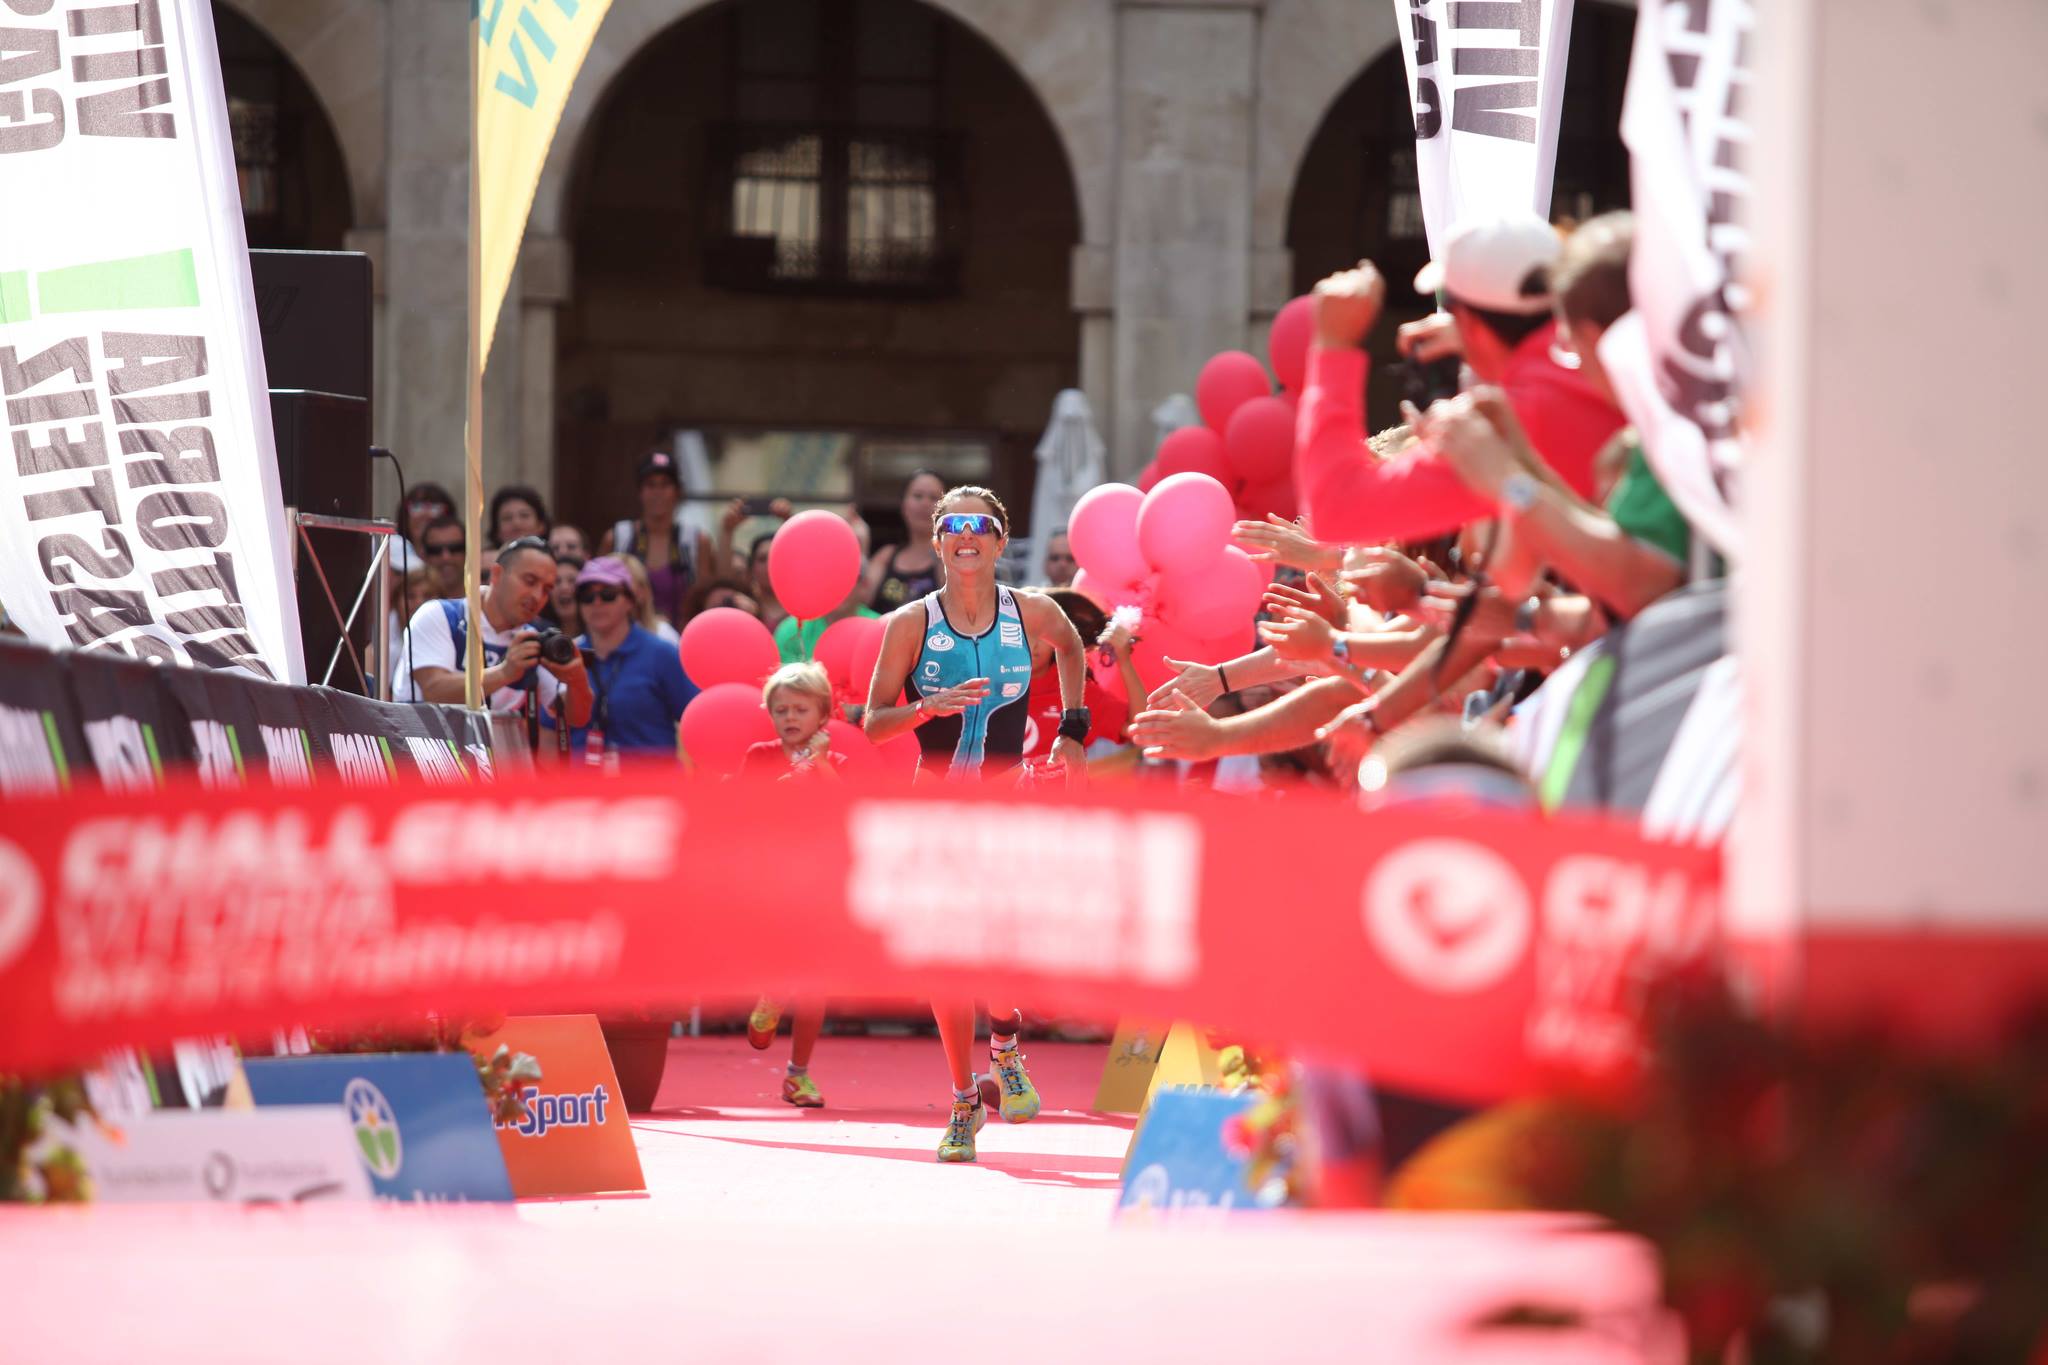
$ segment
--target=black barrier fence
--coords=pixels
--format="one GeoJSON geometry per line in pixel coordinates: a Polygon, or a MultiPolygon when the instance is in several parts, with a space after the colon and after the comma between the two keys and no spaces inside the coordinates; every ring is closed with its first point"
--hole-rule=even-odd
{"type": "Polygon", "coordinates": [[[381,703],[325,687],[293,687],[217,671],[161,667],[100,653],[48,650],[21,640],[0,638],[0,797],[45,792],[94,781],[119,790],[153,787],[167,768],[194,767],[205,781],[228,787],[269,782],[299,785],[325,780],[377,786],[405,776],[452,784],[489,778],[495,770],[489,720],[458,707],[381,703]]]}

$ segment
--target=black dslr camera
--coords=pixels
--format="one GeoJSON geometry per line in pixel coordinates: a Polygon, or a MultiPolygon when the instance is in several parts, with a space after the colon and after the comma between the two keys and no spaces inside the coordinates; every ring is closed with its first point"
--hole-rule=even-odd
{"type": "Polygon", "coordinates": [[[541,658],[557,666],[564,666],[573,662],[579,653],[573,638],[556,629],[545,628],[537,632],[541,658]]]}
{"type": "Polygon", "coordinates": [[[1460,391],[1462,360],[1457,354],[1449,354],[1430,362],[1424,362],[1411,358],[1402,360],[1389,367],[1398,373],[1404,399],[1425,413],[1435,401],[1456,396],[1460,391]]]}

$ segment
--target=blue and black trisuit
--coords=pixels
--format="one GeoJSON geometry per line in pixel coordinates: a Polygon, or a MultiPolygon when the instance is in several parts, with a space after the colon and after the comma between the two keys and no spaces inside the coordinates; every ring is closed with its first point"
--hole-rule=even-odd
{"type": "Polygon", "coordinates": [[[988,630],[977,637],[956,630],[948,620],[937,590],[924,597],[924,640],[905,689],[913,703],[927,694],[983,677],[990,683],[983,701],[954,716],[930,718],[915,730],[921,749],[920,771],[943,772],[949,779],[969,781],[1018,766],[1025,746],[1032,654],[1015,596],[1009,588],[998,586],[996,615],[988,630]]]}

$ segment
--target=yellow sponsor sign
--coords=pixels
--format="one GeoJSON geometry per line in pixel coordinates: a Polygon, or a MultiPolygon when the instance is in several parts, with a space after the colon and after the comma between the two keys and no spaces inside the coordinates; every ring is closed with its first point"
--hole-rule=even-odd
{"type": "Polygon", "coordinates": [[[567,99],[611,0],[471,0],[473,35],[478,45],[476,104],[477,174],[480,204],[481,329],[478,365],[489,353],[498,316],[514,270],[536,187],[567,99]]]}

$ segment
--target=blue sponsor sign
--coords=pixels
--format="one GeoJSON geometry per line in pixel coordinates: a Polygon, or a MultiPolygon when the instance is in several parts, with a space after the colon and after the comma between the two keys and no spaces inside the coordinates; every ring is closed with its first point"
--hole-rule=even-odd
{"type": "Polygon", "coordinates": [[[1225,1122],[1257,1105],[1258,1095],[1228,1094],[1210,1088],[1168,1087],[1156,1094],[1142,1121],[1125,1166],[1125,1178],[1118,1204],[1119,1213],[1176,1214],[1267,1207],[1273,1202],[1248,1186],[1246,1159],[1228,1152],[1222,1138],[1225,1122]]]}
{"type": "Polygon", "coordinates": [[[243,1066],[257,1105],[340,1104],[377,1197],[408,1202],[512,1201],[512,1188],[473,1061],[465,1054],[415,1054],[347,1054],[247,1060],[243,1066]]]}

